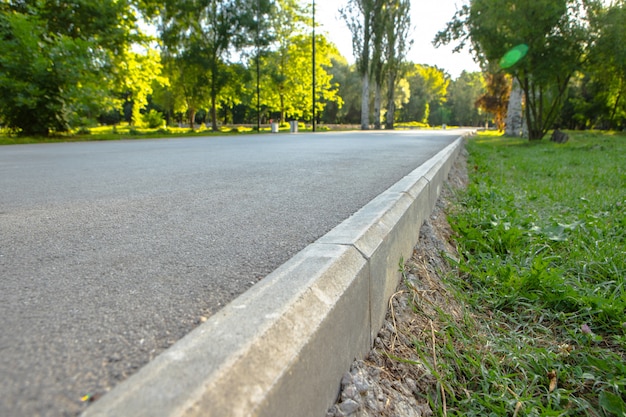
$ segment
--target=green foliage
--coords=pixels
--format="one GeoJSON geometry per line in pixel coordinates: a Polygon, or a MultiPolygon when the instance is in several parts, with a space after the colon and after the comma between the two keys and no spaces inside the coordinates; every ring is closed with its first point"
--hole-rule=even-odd
{"type": "Polygon", "coordinates": [[[141,124],[143,118],[140,111],[148,104],[148,97],[153,91],[153,87],[156,83],[167,85],[169,81],[160,75],[162,68],[159,54],[154,49],[149,49],[142,53],[138,53],[127,51],[120,55],[118,65],[118,79],[115,81],[120,93],[126,96],[126,100],[132,103],[131,118],[131,122],[141,124]]]}
{"type": "Polygon", "coordinates": [[[412,43],[409,34],[411,29],[410,14],[410,1],[404,0],[350,0],[340,11],[342,17],[346,23],[352,35],[353,51],[356,61],[356,69],[361,78],[361,129],[369,129],[370,114],[369,110],[370,88],[370,80],[373,84],[374,96],[374,128],[381,128],[381,119],[383,88],[386,88],[387,118],[386,122],[387,128],[393,129],[395,117],[395,96],[397,84],[401,77],[404,66],[405,56],[412,43]]]}
{"type": "MultiPolygon", "coordinates": [[[[184,1],[166,1],[160,27],[162,40],[166,48],[166,57],[176,63],[183,63],[182,70],[193,74],[191,80],[184,73],[180,75],[181,87],[186,87],[185,95],[194,101],[194,105],[189,106],[191,124],[193,127],[193,115],[204,100],[204,94],[208,95],[212,128],[217,131],[217,111],[219,95],[228,83],[227,59],[232,48],[242,49],[254,45],[256,38],[254,34],[261,29],[258,22],[269,12],[270,5],[267,1],[251,2],[240,0],[215,1],[197,0],[186,0],[184,1]],[[189,80],[193,83],[191,88],[187,88],[189,80]],[[196,89],[193,85],[206,87],[196,89]],[[196,91],[203,91],[199,95],[196,91]]],[[[180,68],[176,64],[171,69],[180,68]]]]}
{"type": "Polygon", "coordinates": [[[469,73],[464,70],[457,79],[451,81],[447,91],[447,103],[451,111],[450,123],[459,126],[476,126],[483,122],[486,118],[481,111],[477,108],[475,104],[478,99],[485,91],[485,82],[484,75],[479,72],[473,72],[469,73]]]}
{"type": "MultiPolygon", "coordinates": [[[[312,46],[310,37],[305,35],[296,35],[289,38],[285,49],[267,53],[260,60],[262,70],[261,85],[261,104],[271,112],[277,112],[281,115],[280,120],[290,118],[310,120],[312,115],[312,96],[311,92],[312,80],[311,64],[312,46]]],[[[338,86],[332,81],[332,76],[327,70],[332,64],[330,57],[337,54],[336,48],[321,35],[316,36],[316,113],[321,113],[328,103],[335,103],[339,109],[343,103],[337,92],[338,86]]]]}
{"type": "Polygon", "coordinates": [[[431,117],[431,109],[440,109],[446,99],[447,93],[447,89],[450,83],[449,76],[437,67],[415,64],[407,71],[406,78],[409,84],[410,94],[408,102],[399,110],[398,121],[402,122],[417,121],[426,124],[433,124],[435,116],[431,117]]]}
{"type": "Polygon", "coordinates": [[[163,118],[163,114],[153,109],[150,110],[150,111],[142,115],[143,123],[152,129],[157,128],[164,127],[165,121],[163,118]]]}
{"type": "Polygon", "coordinates": [[[587,70],[598,87],[595,91],[595,95],[589,101],[599,102],[605,106],[605,111],[594,115],[596,124],[602,123],[611,128],[622,127],[626,126],[626,27],[626,2],[614,2],[609,8],[599,8],[592,13],[591,24],[595,36],[594,43],[589,55],[589,64],[587,70]]]}
{"type": "Polygon", "coordinates": [[[116,104],[112,92],[115,81],[131,79],[131,74],[120,67],[131,44],[141,42],[143,38],[135,26],[134,10],[128,1],[106,0],[100,1],[74,0],[63,2],[4,2],[0,9],[0,92],[4,98],[0,106],[0,115],[8,127],[24,135],[45,135],[67,131],[73,125],[80,125],[85,118],[93,120],[102,112],[110,109],[116,104]]]}
{"type": "Polygon", "coordinates": [[[326,123],[345,123],[356,124],[360,123],[361,112],[360,103],[361,88],[360,84],[361,80],[354,65],[349,65],[343,57],[336,55],[331,58],[331,64],[327,70],[332,77],[332,81],[338,85],[338,96],[342,98],[344,105],[340,107],[332,102],[327,105],[323,119],[326,123]]]}
{"type": "Polygon", "coordinates": [[[399,129],[406,128],[428,128],[431,126],[426,123],[411,121],[409,122],[399,122],[395,124],[395,128],[401,128],[399,129]]]}
{"type": "Polygon", "coordinates": [[[471,4],[460,9],[444,31],[440,32],[435,39],[437,44],[444,44],[455,40],[460,41],[460,47],[469,40],[475,53],[485,66],[489,63],[496,65],[509,49],[524,43],[529,49],[525,59],[505,70],[518,79],[526,97],[526,118],[528,125],[530,139],[541,139],[552,126],[556,119],[565,98],[569,80],[576,70],[580,69],[589,37],[586,8],[589,4],[580,0],[541,0],[520,2],[515,0],[473,0],[471,4]]]}
{"type": "Polygon", "coordinates": [[[475,103],[478,108],[493,115],[497,129],[504,132],[505,125],[505,121],[511,88],[511,78],[502,72],[486,72],[485,77],[486,85],[484,94],[478,97],[475,103]]]}
{"type": "Polygon", "coordinates": [[[79,41],[75,42],[63,36],[46,36],[42,29],[43,23],[37,17],[14,13],[3,13],[0,17],[0,95],[4,98],[0,102],[0,115],[7,127],[24,135],[47,135],[52,131],[65,131],[69,129],[67,112],[70,98],[64,90],[72,84],[75,72],[70,69],[77,53],[82,54],[86,45],[79,41]]]}
{"type": "MultiPolygon", "coordinates": [[[[0,8],[0,118],[4,127],[22,135],[57,135],[77,127],[91,125],[87,121],[116,124],[123,118],[140,129],[143,122],[142,114],[153,108],[163,113],[168,123],[206,123],[208,118],[216,130],[218,117],[224,124],[256,121],[258,99],[262,120],[296,118],[311,120],[310,32],[312,23],[310,7],[296,0],[224,1],[191,0],[158,2],[151,0],[72,0],[2,2],[0,8]],[[158,31],[158,40],[143,35],[137,24],[141,13],[158,31]],[[257,63],[260,71],[260,93],[257,98],[257,63]]],[[[617,1],[606,7],[597,1],[586,1],[584,11],[580,0],[544,0],[522,3],[512,0],[476,0],[463,7],[437,39],[441,43],[457,40],[471,43],[480,60],[496,62],[507,49],[522,42],[531,47],[525,60],[507,70],[521,81],[528,98],[527,115],[531,122],[530,137],[537,138],[555,123],[574,128],[623,128],[626,120],[624,1],[617,1]],[[562,112],[558,106],[567,98],[562,112]]],[[[316,35],[317,115],[325,123],[369,121],[372,100],[378,124],[386,114],[387,129],[397,122],[417,121],[434,125],[444,123],[476,125],[484,116],[470,104],[481,87],[478,77],[464,74],[452,83],[441,69],[404,63],[410,41],[409,0],[351,0],[341,13],[354,34],[355,65],[349,65],[324,35],[316,35]]]]}

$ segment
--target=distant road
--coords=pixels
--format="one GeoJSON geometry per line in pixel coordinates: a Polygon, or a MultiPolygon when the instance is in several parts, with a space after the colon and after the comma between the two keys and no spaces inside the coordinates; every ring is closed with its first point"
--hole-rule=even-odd
{"type": "Polygon", "coordinates": [[[459,136],[463,131],[331,133],[47,144],[0,147],[0,416],[72,416],[84,409],[83,395],[104,393],[190,331],[198,324],[309,244],[331,229],[459,136]]]}

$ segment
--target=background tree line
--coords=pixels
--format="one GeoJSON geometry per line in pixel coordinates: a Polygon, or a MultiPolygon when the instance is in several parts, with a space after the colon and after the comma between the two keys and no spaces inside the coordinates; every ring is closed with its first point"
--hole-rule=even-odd
{"type": "MultiPolygon", "coordinates": [[[[312,81],[312,13],[309,3],[296,0],[68,0],[6,0],[0,3],[0,125],[24,135],[45,135],[100,123],[113,125],[121,122],[158,127],[163,123],[207,124],[216,130],[220,125],[293,120],[309,121],[313,118],[312,81]]],[[[350,64],[323,34],[316,34],[316,117],[319,122],[359,124],[364,128],[392,128],[396,123],[470,125],[502,121],[512,80],[517,79],[525,94],[525,109],[532,136],[540,136],[555,126],[574,128],[620,128],[625,123],[626,42],[624,0],[606,5],[599,1],[540,0],[531,2],[507,0],[474,0],[459,10],[435,42],[469,44],[484,67],[483,73],[463,73],[454,80],[443,69],[405,61],[412,34],[408,0],[351,0],[340,13],[353,34],[355,64],[350,64]],[[508,70],[498,69],[497,62],[507,49],[519,43],[530,44],[528,56],[508,70]]]]}
{"type": "Polygon", "coordinates": [[[483,106],[502,111],[501,103],[507,101],[510,87],[518,88],[523,94],[514,96],[523,98],[523,115],[529,139],[540,139],[552,128],[583,129],[587,128],[622,129],[626,128],[626,104],[624,97],[626,90],[626,9],[624,0],[538,0],[528,1],[506,0],[472,0],[457,11],[445,30],[440,31],[435,40],[436,44],[456,43],[457,47],[469,46],[489,77],[492,87],[482,102],[483,106]],[[502,61],[507,52],[522,44],[528,53],[512,65],[503,65],[502,61]]]}

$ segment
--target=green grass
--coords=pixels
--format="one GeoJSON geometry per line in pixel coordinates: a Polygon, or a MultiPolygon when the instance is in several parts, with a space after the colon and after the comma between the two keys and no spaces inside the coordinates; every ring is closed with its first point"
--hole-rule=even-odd
{"type": "MultiPolygon", "coordinates": [[[[46,137],[25,137],[17,135],[12,135],[0,130],[0,145],[67,142],[88,141],[102,141],[136,139],[175,138],[196,137],[200,136],[204,137],[248,134],[256,134],[256,130],[250,127],[240,126],[222,126],[218,133],[199,125],[195,129],[172,127],[151,129],[132,127],[124,124],[115,127],[111,126],[101,126],[77,129],[71,132],[57,134],[46,137]]],[[[285,124],[278,129],[282,133],[291,131],[289,125],[285,124]]],[[[300,125],[299,132],[305,132],[311,131],[311,126],[300,125]]],[[[261,127],[260,133],[271,133],[270,127],[261,127]]],[[[316,126],[317,131],[324,131],[329,130],[327,126],[316,126]]]]}
{"type": "MultiPolygon", "coordinates": [[[[537,143],[504,137],[480,136],[468,142],[470,185],[457,197],[449,216],[460,255],[458,274],[448,280],[467,310],[463,320],[454,319],[441,310],[438,320],[445,325],[438,332],[436,349],[440,362],[435,375],[445,394],[431,393],[431,404],[437,415],[462,416],[626,416],[626,134],[570,133],[570,142],[560,145],[544,140],[537,143]]],[[[431,349],[416,339],[417,352],[427,352],[431,349]]]]}

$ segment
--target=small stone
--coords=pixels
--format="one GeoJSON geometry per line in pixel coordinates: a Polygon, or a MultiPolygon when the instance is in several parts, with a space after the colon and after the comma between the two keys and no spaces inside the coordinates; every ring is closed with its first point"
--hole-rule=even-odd
{"type": "Polygon", "coordinates": [[[352,382],[352,375],[350,372],[346,372],[343,376],[341,382],[342,387],[350,385],[352,382]]]}
{"type": "Polygon", "coordinates": [[[360,406],[357,402],[351,399],[349,399],[339,404],[339,408],[341,412],[345,414],[347,416],[354,413],[359,410],[360,406]]]}
{"type": "Polygon", "coordinates": [[[418,391],[416,383],[412,378],[406,378],[405,383],[408,389],[413,393],[417,393],[418,391]]]}
{"type": "Polygon", "coordinates": [[[553,132],[553,133],[550,140],[557,143],[565,143],[569,140],[569,136],[565,133],[557,129],[553,132]]]}
{"type": "Polygon", "coordinates": [[[344,401],[348,399],[357,399],[359,395],[358,391],[354,385],[348,385],[343,388],[343,390],[341,394],[342,401],[344,401]]]}
{"type": "Polygon", "coordinates": [[[326,416],[324,417],[336,417],[336,406],[332,406],[326,413],[326,416]]]}
{"type": "Polygon", "coordinates": [[[368,410],[374,412],[380,412],[381,408],[379,405],[382,401],[383,400],[378,401],[373,395],[368,395],[365,400],[365,405],[368,410]]]}
{"type": "Polygon", "coordinates": [[[114,353],[113,353],[109,356],[108,360],[110,363],[113,362],[118,362],[122,359],[120,354],[116,352],[114,353]]]}
{"type": "Polygon", "coordinates": [[[360,374],[358,374],[353,378],[354,385],[357,391],[361,394],[363,394],[367,392],[370,387],[370,385],[367,381],[366,377],[360,374]]]}

